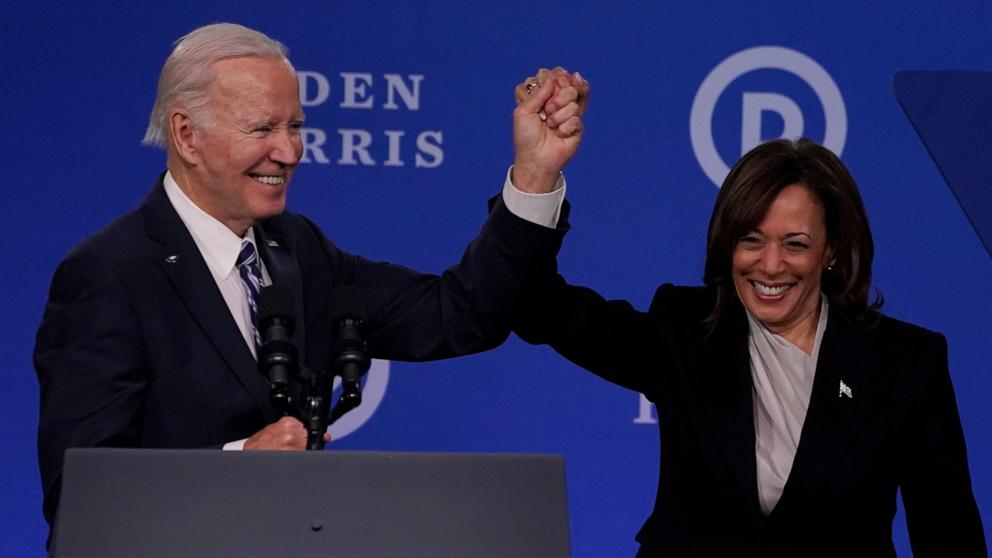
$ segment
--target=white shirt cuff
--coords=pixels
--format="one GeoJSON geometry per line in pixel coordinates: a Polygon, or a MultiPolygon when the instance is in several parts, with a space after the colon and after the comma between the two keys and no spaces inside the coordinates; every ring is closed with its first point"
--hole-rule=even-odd
{"type": "Polygon", "coordinates": [[[225,451],[241,451],[244,449],[244,445],[247,439],[242,439],[237,441],[231,442],[225,444],[222,449],[225,451]]]}
{"type": "Polygon", "coordinates": [[[502,194],[505,205],[515,215],[532,223],[549,228],[556,228],[559,218],[565,194],[566,186],[564,178],[560,175],[553,191],[545,194],[538,194],[526,193],[519,190],[512,184],[510,177],[512,166],[507,172],[502,194]]]}

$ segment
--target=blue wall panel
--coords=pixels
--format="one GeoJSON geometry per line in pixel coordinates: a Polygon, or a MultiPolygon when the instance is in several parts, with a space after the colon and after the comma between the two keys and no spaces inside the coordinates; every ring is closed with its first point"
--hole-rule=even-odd
{"type": "MultiPolygon", "coordinates": [[[[987,69],[992,58],[992,8],[988,2],[804,2],[634,2],[613,6],[587,0],[564,2],[296,2],[283,7],[255,0],[229,4],[183,0],[171,3],[20,3],[4,8],[2,161],[3,319],[0,451],[0,556],[42,556],[45,534],[35,453],[38,391],[30,357],[54,265],[75,242],[139,202],[165,164],[163,153],[139,145],[152,103],[157,75],[174,39],[205,22],[233,21],[257,28],[286,43],[297,68],[311,73],[307,98],[316,99],[318,74],[328,80],[328,99],[306,108],[310,138],[325,137],[322,164],[313,150],[294,178],[290,207],[311,217],[346,250],[435,272],[455,261],[484,219],[486,199],[498,191],[511,158],[512,87],[540,66],[562,65],[581,72],[593,84],[586,139],[567,173],[573,225],[559,261],[569,279],[645,307],[659,282],[700,283],[705,229],[717,190],[694,151],[690,133],[693,103],[708,75],[724,61],[753,47],[775,47],[783,59],[812,60],[785,67],[729,67],[738,74],[715,94],[711,118],[698,125],[725,164],[741,155],[743,122],[754,116],[764,140],[798,125],[790,111],[745,112],[745,96],[762,93],[791,102],[802,116],[804,133],[817,140],[844,122],[842,155],[862,187],[876,239],[876,286],[885,293],[887,313],[945,333],[969,448],[975,490],[988,528],[992,512],[992,360],[986,323],[992,312],[992,261],[891,93],[892,74],[901,69],[987,69]],[[345,108],[347,78],[341,74],[368,74],[371,108],[345,108]],[[347,164],[342,137],[368,133],[372,165],[347,164]],[[419,79],[417,103],[387,108],[389,73],[409,87],[419,79]],[[808,78],[815,64],[842,96],[842,111],[821,105],[824,82],[808,78]],[[391,156],[388,132],[399,138],[391,156]]],[[[645,423],[638,396],[594,378],[551,353],[513,339],[488,354],[430,364],[384,363],[374,373],[383,391],[379,406],[365,410],[364,424],[331,444],[332,448],[561,453],[567,458],[574,557],[632,556],[634,536],[654,499],[658,454],[656,426],[645,423]]],[[[896,522],[900,554],[909,556],[902,520],[896,522]]]]}

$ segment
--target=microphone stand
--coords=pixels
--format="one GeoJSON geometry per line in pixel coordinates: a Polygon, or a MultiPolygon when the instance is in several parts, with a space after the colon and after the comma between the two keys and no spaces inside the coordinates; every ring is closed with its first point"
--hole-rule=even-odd
{"type": "Polygon", "coordinates": [[[359,383],[342,382],[342,393],[337,404],[331,407],[333,380],[338,375],[330,365],[316,373],[301,365],[293,376],[299,387],[299,397],[288,396],[284,389],[277,389],[275,385],[270,385],[270,397],[274,405],[285,414],[294,416],[302,422],[307,430],[307,441],[306,450],[314,451],[323,450],[325,446],[324,437],[328,427],[361,403],[361,389],[359,383]]]}
{"type": "Polygon", "coordinates": [[[362,396],[359,378],[369,369],[371,363],[362,334],[363,321],[356,318],[343,318],[341,322],[337,342],[338,350],[330,366],[323,370],[321,376],[326,383],[323,390],[319,389],[320,380],[311,374],[311,386],[310,393],[305,402],[308,431],[307,450],[320,450],[324,448],[323,435],[327,427],[361,404],[362,396]],[[330,409],[330,395],[334,376],[342,377],[342,392],[336,405],[330,409]],[[325,401],[323,397],[324,393],[329,394],[325,401]]]}
{"type": "Polygon", "coordinates": [[[361,387],[357,378],[370,367],[370,359],[364,351],[346,349],[340,353],[332,365],[321,370],[319,374],[315,374],[301,367],[299,376],[306,382],[303,399],[297,409],[298,416],[307,428],[308,433],[307,450],[323,450],[325,446],[324,437],[327,428],[347,413],[359,406],[362,400],[361,387]],[[333,380],[336,376],[342,377],[342,392],[337,403],[331,408],[333,380]],[[358,375],[351,375],[354,368],[361,371],[358,375]]]}
{"type": "Polygon", "coordinates": [[[301,371],[307,375],[304,380],[308,382],[304,397],[298,409],[299,417],[306,427],[308,432],[307,447],[308,451],[323,450],[325,445],[323,438],[329,424],[326,419],[331,400],[331,390],[327,388],[327,384],[333,385],[333,373],[327,369],[321,370],[318,375],[305,370],[301,371]]]}
{"type": "Polygon", "coordinates": [[[335,330],[335,353],[330,365],[315,372],[309,370],[299,362],[296,349],[292,343],[293,323],[291,318],[292,298],[287,289],[269,285],[260,294],[261,320],[264,340],[258,351],[258,368],[269,381],[270,398],[274,406],[284,414],[292,414],[307,427],[307,450],[324,450],[324,435],[328,427],[348,412],[359,406],[362,400],[360,378],[371,366],[363,334],[364,322],[364,310],[360,302],[360,296],[352,287],[338,288],[331,299],[344,309],[340,316],[333,319],[335,330]],[[338,376],[342,377],[342,394],[332,410],[333,379],[338,376]],[[290,380],[300,389],[290,390],[290,380]]]}
{"type": "Polygon", "coordinates": [[[370,359],[364,349],[364,343],[343,343],[344,347],[331,364],[315,373],[297,362],[295,347],[285,341],[270,343],[260,355],[260,363],[268,370],[270,398],[274,406],[284,414],[296,416],[308,430],[307,450],[323,450],[325,445],[323,436],[329,426],[361,404],[362,398],[360,383],[358,378],[369,369],[370,359]],[[337,404],[331,408],[334,377],[342,377],[342,392],[337,404]],[[298,390],[289,389],[290,379],[298,386],[298,390]],[[300,395],[294,398],[293,391],[300,395]]]}

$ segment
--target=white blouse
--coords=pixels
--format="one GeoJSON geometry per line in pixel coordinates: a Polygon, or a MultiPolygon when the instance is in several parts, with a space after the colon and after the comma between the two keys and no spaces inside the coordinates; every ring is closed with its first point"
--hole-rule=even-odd
{"type": "Polygon", "coordinates": [[[827,322],[828,304],[825,296],[821,294],[821,306],[812,353],[808,354],[782,337],[771,332],[749,313],[749,348],[753,390],[753,410],[756,439],[757,486],[762,513],[769,515],[780,498],[792,467],[809,404],[821,341],[827,322]]]}

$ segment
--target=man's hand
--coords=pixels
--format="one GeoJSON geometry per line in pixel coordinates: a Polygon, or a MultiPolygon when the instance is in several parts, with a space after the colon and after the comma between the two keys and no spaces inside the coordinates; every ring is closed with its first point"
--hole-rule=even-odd
{"type": "MultiPolygon", "coordinates": [[[[306,429],[298,419],[286,416],[274,423],[267,426],[246,440],[243,449],[248,450],[302,450],[306,449],[308,435],[306,429]]],[[[330,442],[330,436],[324,433],[324,443],[330,442]]]]}
{"type": "Polygon", "coordinates": [[[516,87],[515,96],[518,105],[514,112],[514,143],[516,156],[512,174],[512,183],[521,191],[533,193],[546,193],[553,190],[560,172],[577,151],[584,128],[581,118],[587,106],[590,87],[579,73],[569,74],[564,68],[558,67],[552,70],[540,69],[536,75],[527,79],[516,87]]]}

